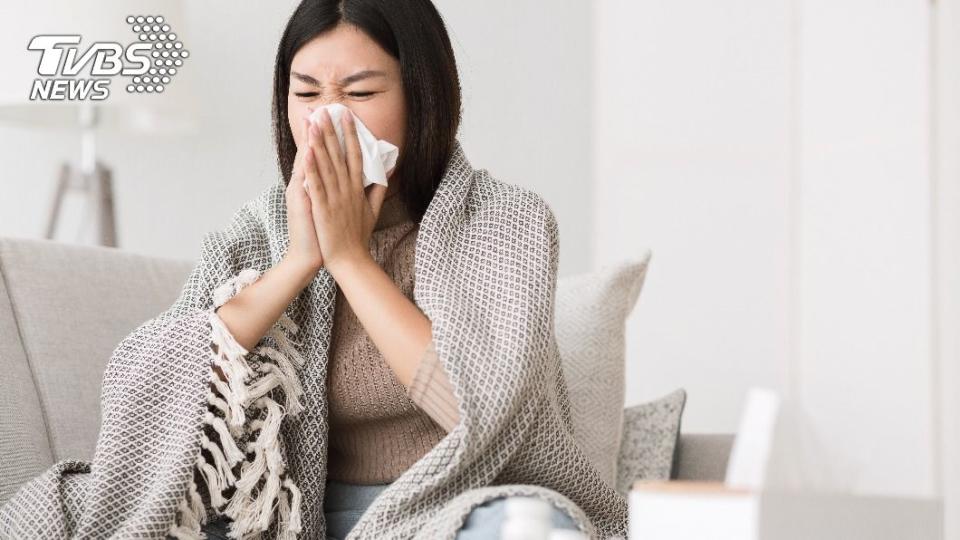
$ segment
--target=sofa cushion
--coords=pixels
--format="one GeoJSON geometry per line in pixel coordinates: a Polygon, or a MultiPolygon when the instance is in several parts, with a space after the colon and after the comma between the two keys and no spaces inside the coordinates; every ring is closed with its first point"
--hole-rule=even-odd
{"type": "Polygon", "coordinates": [[[652,253],[647,248],[639,256],[588,273],[558,278],[555,321],[556,337],[570,400],[571,416],[575,436],[587,456],[596,466],[602,478],[613,488],[616,484],[617,459],[620,446],[623,416],[625,384],[625,320],[632,310],[640,293],[652,253]]]}
{"type": "MultiPolygon", "coordinates": [[[[166,309],[175,299],[193,262],[145,256],[106,247],[67,244],[48,240],[0,238],[0,263],[8,301],[22,345],[24,359],[29,368],[31,388],[44,420],[49,441],[49,459],[92,459],[100,426],[100,392],[104,369],[115,348],[135,327],[166,309]]],[[[4,380],[4,392],[10,383],[4,380]]],[[[24,405],[29,406],[30,400],[24,399],[24,405]]]]}
{"type": "Polygon", "coordinates": [[[686,399],[686,391],[680,388],[655,400],[624,408],[623,437],[619,451],[617,489],[622,494],[626,496],[633,482],[637,480],[670,480],[672,473],[673,465],[679,442],[682,414],[686,399]]]}
{"type": "Polygon", "coordinates": [[[0,244],[0,374],[0,473],[0,505],[7,501],[21,484],[40,473],[53,463],[45,423],[30,367],[25,356],[11,302],[7,292],[5,276],[3,271],[2,244],[0,244]]]}

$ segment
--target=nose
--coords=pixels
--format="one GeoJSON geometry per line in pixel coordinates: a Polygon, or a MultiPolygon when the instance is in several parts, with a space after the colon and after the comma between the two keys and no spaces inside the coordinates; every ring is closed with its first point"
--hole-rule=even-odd
{"type": "MultiPolygon", "coordinates": [[[[323,106],[335,103],[340,103],[340,99],[334,99],[329,101],[323,104],[325,105],[323,106]]],[[[307,106],[308,114],[312,114],[317,108],[312,106],[307,106]]]]}

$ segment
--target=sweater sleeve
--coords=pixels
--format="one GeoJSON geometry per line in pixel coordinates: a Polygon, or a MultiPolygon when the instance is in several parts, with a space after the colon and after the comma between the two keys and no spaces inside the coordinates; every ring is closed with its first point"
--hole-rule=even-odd
{"type": "Polygon", "coordinates": [[[438,357],[432,338],[416,371],[412,382],[407,391],[408,395],[413,402],[422,409],[442,427],[448,432],[452,430],[459,421],[458,405],[452,386],[444,369],[438,357]]]}

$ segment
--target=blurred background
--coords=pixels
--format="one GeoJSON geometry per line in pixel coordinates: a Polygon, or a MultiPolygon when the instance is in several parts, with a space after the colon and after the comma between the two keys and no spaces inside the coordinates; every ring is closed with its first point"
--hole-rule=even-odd
{"type": "MultiPolygon", "coordinates": [[[[490,0],[482,2],[436,1],[455,45],[464,91],[464,120],[459,137],[473,166],[543,194],[560,221],[561,276],[583,272],[651,249],[654,257],[638,304],[628,323],[628,404],[644,402],[681,386],[690,394],[683,419],[684,431],[734,432],[747,387],[765,385],[802,404],[830,453],[856,469],[856,492],[946,497],[948,538],[960,538],[960,398],[960,58],[960,0],[744,0],[675,2],[655,0],[490,0]]],[[[112,170],[118,246],[148,255],[195,258],[204,232],[225,226],[234,211],[278,177],[271,140],[270,109],[273,61],[281,30],[296,2],[243,3],[207,0],[170,4],[170,21],[191,53],[174,80],[152,113],[115,111],[96,132],[96,155],[112,170]]],[[[43,238],[63,161],[81,162],[81,138],[70,112],[61,128],[44,124],[17,104],[0,105],[0,235],[43,238]]],[[[25,50],[30,36],[77,32],[88,11],[101,15],[134,11],[105,2],[47,2],[0,4],[0,61],[9,90],[20,66],[27,65],[29,86],[40,54],[25,50]]],[[[60,240],[83,243],[84,214],[64,204],[60,240]]]]}

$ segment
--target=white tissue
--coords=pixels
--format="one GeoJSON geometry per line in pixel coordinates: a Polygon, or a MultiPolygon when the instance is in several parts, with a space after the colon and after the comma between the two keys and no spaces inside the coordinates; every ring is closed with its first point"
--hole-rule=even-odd
{"type": "MultiPolygon", "coordinates": [[[[364,188],[374,183],[387,186],[387,176],[396,164],[399,151],[398,147],[384,140],[377,139],[355,114],[354,121],[358,134],[363,163],[362,170],[364,188]]],[[[341,117],[348,108],[336,102],[316,109],[307,117],[311,122],[318,124],[322,110],[327,110],[340,143],[341,155],[346,156],[346,148],[343,130],[341,123],[341,117]]]]}

